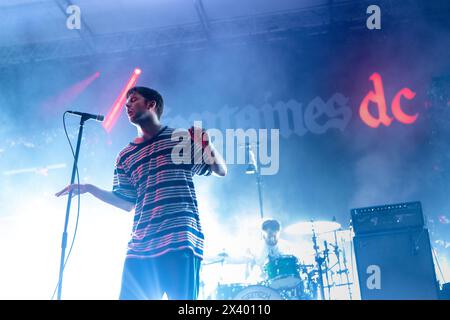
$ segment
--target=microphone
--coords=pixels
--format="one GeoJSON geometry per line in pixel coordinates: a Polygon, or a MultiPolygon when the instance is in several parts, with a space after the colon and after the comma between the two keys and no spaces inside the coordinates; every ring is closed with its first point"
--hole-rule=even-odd
{"type": "Polygon", "coordinates": [[[81,112],[76,111],[72,111],[68,110],[67,113],[72,114],[74,114],[82,117],[86,119],[86,120],[93,119],[97,121],[101,122],[104,120],[104,116],[102,115],[97,115],[81,112]]]}

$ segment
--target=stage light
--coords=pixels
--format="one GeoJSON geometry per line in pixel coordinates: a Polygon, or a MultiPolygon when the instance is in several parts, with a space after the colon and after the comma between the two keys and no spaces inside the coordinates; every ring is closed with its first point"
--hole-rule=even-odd
{"type": "Polygon", "coordinates": [[[137,80],[142,72],[141,69],[136,68],[125,86],[111,107],[109,112],[105,118],[105,121],[103,122],[103,126],[108,133],[110,132],[117,121],[126,100],[126,94],[128,90],[135,86],[137,80]]]}

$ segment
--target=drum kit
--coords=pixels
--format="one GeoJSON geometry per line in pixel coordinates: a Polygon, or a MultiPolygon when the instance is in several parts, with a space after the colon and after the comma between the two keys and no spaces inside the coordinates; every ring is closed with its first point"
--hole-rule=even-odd
{"type": "MultiPolygon", "coordinates": [[[[346,287],[347,291],[345,299],[352,299],[352,284],[345,249],[345,245],[352,241],[352,230],[343,230],[340,224],[334,221],[311,221],[309,222],[299,222],[289,226],[283,230],[284,237],[290,240],[291,244],[295,245],[297,255],[291,254],[284,254],[268,259],[262,267],[262,274],[256,282],[229,282],[224,283],[218,282],[214,291],[205,298],[219,300],[329,300],[334,299],[333,294],[335,288],[346,287]],[[310,258],[309,264],[299,260],[297,256],[310,258]],[[304,240],[310,237],[310,241],[304,240]]],[[[220,263],[223,268],[238,262],[230,258],[226,252],[221,252],[215,259],[205,260],[203,265],[206,267],[220,263]]]]}

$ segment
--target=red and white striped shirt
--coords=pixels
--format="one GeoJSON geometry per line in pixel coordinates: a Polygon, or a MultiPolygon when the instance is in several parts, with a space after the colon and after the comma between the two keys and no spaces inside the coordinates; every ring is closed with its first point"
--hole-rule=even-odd
{"type": "Polygon", "coordinates": [[[128,245],[127,257],[143,258],[159,256],[172,250],[191,249],[196,256],[202,258],[203,254],[204,238],[200,222],[196,195],[192,178],[194,174],[205,175],[211,175],[211,167],[203,162],[195,164],[193,160],[195,155],[203,149],[190,141],[192,158],[187,163],[175,164],[172,158],[173,148],[180,144],[179,139],[173,139],[175,130],[166,126],[161,129],[154,137],[142,143],[131,143],[120,152],[117,158],[114,172],[113,191],[116,195],[135,204],[135,211],[132,237],[128,245]]]}

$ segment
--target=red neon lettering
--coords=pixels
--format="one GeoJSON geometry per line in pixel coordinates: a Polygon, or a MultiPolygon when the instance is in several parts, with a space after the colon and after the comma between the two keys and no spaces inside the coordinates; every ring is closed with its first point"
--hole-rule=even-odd
{"type": "Polygon", "coordinates": [[[382,122],[386,127],[390,125],[393,119],[387,115],[387,109],[383,86],[381,76],[377,73],[373,73],[369,79],[373,82],[375,90],[368,93],[363,100],[360,106],[359,113],[362,120],[369,126],[373,128],[377,128],[382,122]],[[369,110],[369,102],[372,102],[376,104],[378,108],[378,118],[372,115],[369,110]]]}
{"type": "MultiPolygon", "coordinates": [[[[381,124],[389,126],[394,118],[389,117],[387,113],[387,108],[383,85],[381,76],[377,73],[373,73],[369,79],[374,83],[374,90],[371,90],[364,98],[360,105],[359,114],[364,123],[373,128],[377,128],[381,124]],[[375,116],[369,112],[369,105],[370,101],[376,105],[379,115],[375,116]]],[[[391,106],[392,113],[395,119],[404,124],[411,124],[415,122],[418,116],[418,113],[411,115],[406,114],[401,107],[400,101],[402,97],[411,100],[415,97],[416,93],[408,88],[402,88],[393,98],[391,106]]]]}
{"type": "Polygon", "coordinates": [[[395,96],[392,102],[392,112],[395,118],[399,121],[405,124],[411,124],[416,121],[417,117],[418,117],[418,113],[415,113],[417,114],[411,116],[407,114],[405,114],[401,107],[400,102],[400,100],[402,96],[409,100],[411,100],[415,97],[416,93],[412,91],[408,88],[404,88],[398,92],[395,96]]]}

